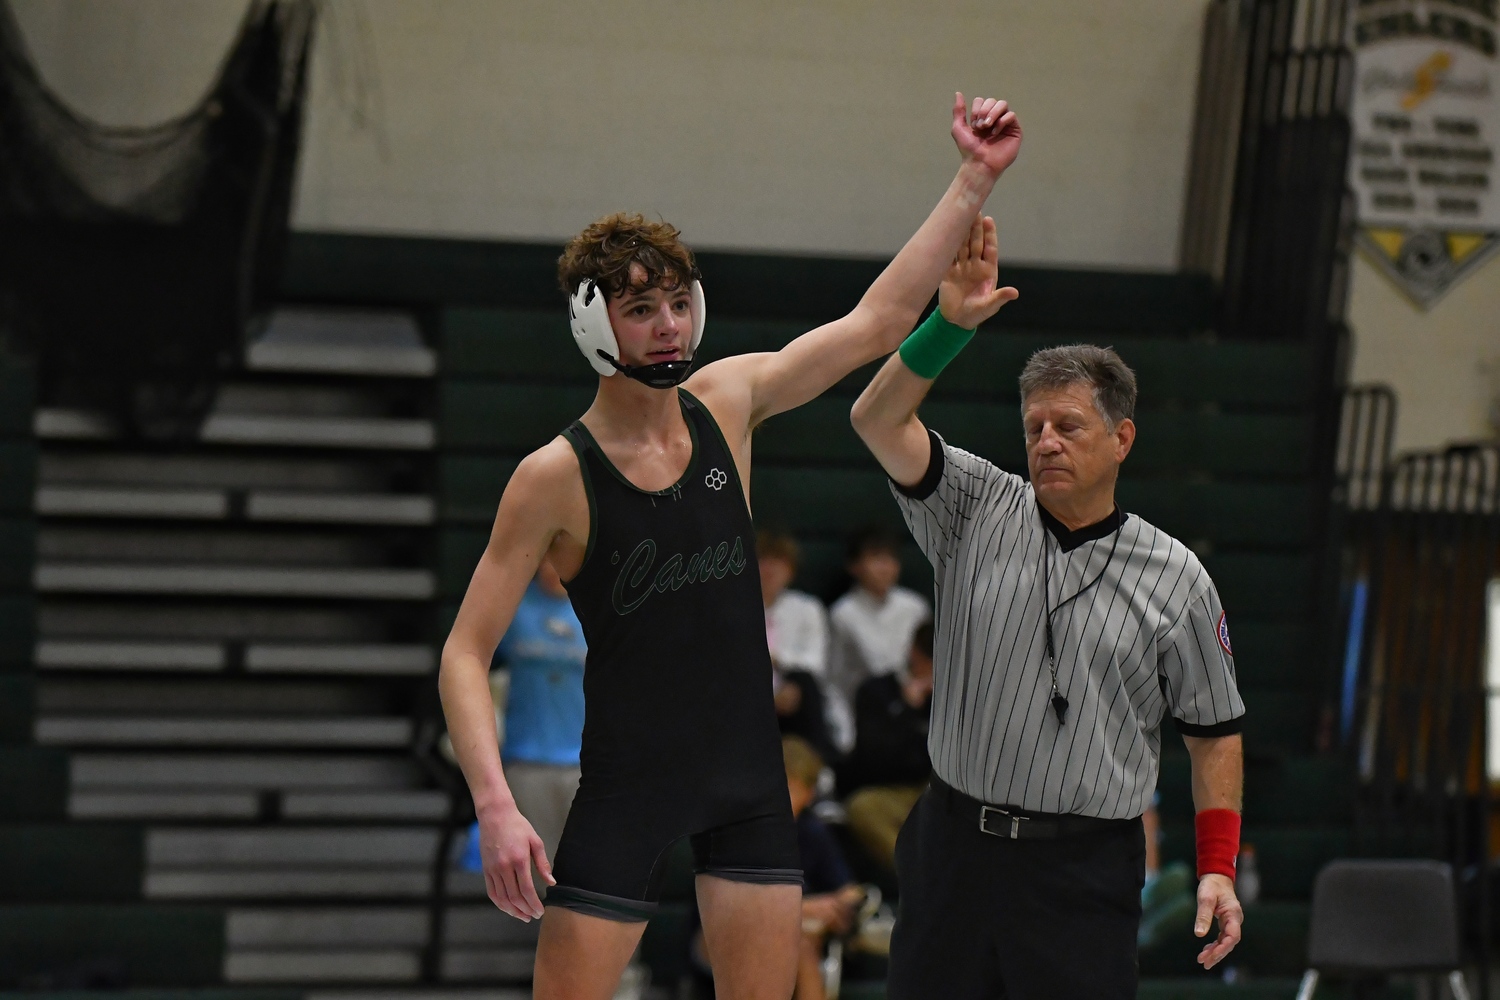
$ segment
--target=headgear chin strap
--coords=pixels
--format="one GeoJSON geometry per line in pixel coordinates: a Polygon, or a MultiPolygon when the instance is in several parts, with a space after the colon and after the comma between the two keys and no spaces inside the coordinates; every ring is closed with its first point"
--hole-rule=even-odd
{"type": "Polygon", "coordinates": [[[691,309],[693,320],[693,330],[687,359],[640,366],[620,364],[618,343],[608,316],[606,296],[600,293],[593,281],[587,279],[570,298],[570,326],[576,343],[592,367],[599,375],[607,377],[620,373],[654,388],[663,389],[675,387],[687,378],[694,364],[705,326],[706,306],[701,282],[695,279],[691,286],[691,309]]]}

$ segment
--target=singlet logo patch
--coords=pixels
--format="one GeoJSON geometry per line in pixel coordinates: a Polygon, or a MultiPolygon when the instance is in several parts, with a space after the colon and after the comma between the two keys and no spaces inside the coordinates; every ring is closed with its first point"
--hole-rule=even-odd
{"type": "Polygon", "coordinates": [[[657,546],[653,539],[644,539],[623,562],[612,591],[612,606],[619,615],[626,615],[637,609],[654,593],[674,592],[689,584],[706,582],[742,573],[747,565],[743,540],[737,535],[732,543],[722,542],[686,557],[681,553],[672,554],[653,574],[657,546]]]}
{"type": "Polygon", "coordinates": [[[1225,653],[1232,657],[1233,655],[1228,632],[1226,612],[1222,611],[1216,627],[1216,632],[1218,641],[1225,653]]]}
{"type": "Polygon", "coordinates": [[[727,482],[727,474],[715,466],[705,477],[705,484],[716,491],[722,489],[727,482]]]}

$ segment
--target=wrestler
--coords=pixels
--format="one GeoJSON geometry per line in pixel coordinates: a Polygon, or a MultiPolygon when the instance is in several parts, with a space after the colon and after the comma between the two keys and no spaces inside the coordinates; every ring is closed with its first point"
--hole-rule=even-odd
{"type": "Polygon", "coordinates": [[[529,873],[533,862],[549,884],[533,986],[537,998],[610,998],[653,912],[664,853],[675,840],[691,838],[703,926],[720,998],[786,997],[792,993],[800,934],[800,876],[797,844],[781,759],[748,494],[752,430],[768,418],[811,400],[853,370],[896,349],[920,317],[1000,174],[1014,161],[1022,141],[1019,123],[1003,101],[955,97],[951,132],[962,156],[958,172],[935,209],[849,314],[795,339],[780,351],[734,356],[692,371],[705,326],[705,296],[690,252],[671,226],[620,213],[596,222],[570,241],[558,264],[576,341],[599,376],[597,396],[578,421],[521,462],[503,493],[493,529],[443,652],[439,683],[450,734],[476,806],[487,888],[499,909],[524,920],[544,912],[529,873]],[[563,577],[588,643],[580,785],[553,866],[507,787],[497,747],[487,675],[492,652],[543,556],[563,577]]]}

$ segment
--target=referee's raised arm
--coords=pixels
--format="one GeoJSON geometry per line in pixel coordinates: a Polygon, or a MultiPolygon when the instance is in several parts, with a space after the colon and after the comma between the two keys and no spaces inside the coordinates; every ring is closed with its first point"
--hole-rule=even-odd
{"type": "Polygon", "coordinates": [[[905,487],[915,486],[929,467],[930,439],[916,412],[942,368],[967,344],[977,326],[1019,295],[1013,287],[997,288],[998,258],[996,227],[992,217],[975,217],[968,240],[961,247],[939,290],[940,306],[888,360],[853,405],[850,422],[893,481],[905,487]]]}

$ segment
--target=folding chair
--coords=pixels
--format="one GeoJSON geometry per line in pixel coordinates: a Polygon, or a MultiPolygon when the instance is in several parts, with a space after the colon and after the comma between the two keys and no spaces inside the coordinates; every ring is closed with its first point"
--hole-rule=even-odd
{"type": "Polygon", "coordinates": [[[1314,887],[1309,938],[1309,968],[1303,976],[1297,1000],[1311,1000],[1321,974],[1382,977],[1394,974],[1445,974],[1454,1000],[1470,1000],[1461,969],[1456,906],[1450,865],[1431,860],[1341,860],[1330,863],[1319,873],[1314,887]]]}

